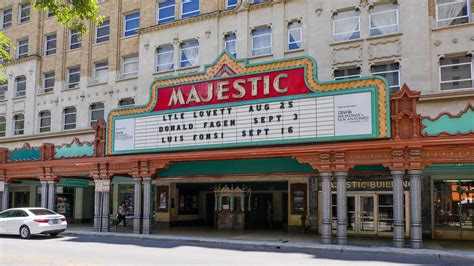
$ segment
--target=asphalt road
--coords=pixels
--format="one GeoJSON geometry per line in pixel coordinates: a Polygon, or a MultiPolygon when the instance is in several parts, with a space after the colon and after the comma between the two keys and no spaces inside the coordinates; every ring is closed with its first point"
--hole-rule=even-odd
{"type": "Polygon", "coordinates": [[[337,265],[377,265],[400,264],[430,264],[461,265],[474,265],[474,261],[454,259],[440,259],[432,257],[408,256],[399,256],[395,255],[322,251],[249,247],[237,247],[217,245],[202,245],[179,242],[168,242],[153,240],[144,240],[118,237],[68,236],[53,238],[38,236],[28,240],[23,240],[16,237],[0,236],[0,265],[32,264],[39,265],[91,265],[104,264],[115,265],[119,264],[128,265],[140,264],[157,265],[197,264],[204,265],[337,265]]]}

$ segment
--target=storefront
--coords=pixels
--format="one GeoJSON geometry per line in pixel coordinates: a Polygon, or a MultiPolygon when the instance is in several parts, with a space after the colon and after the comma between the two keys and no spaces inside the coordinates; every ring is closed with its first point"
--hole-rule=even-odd
{"type": "Polygon", "coordinates": [[[390,95],[384,78],[372,77],[326,82],[318,81],[315,60],[307,56],[252,64],[245,60],[237,60],[225,52],[203,71],[155,80],[151,86],[149,103],[143,106],[119,108],[110,112],[107,123],[100,121],[94,125],[95,137],[92,142],[83,143],[76,139],[70,144],[59,146],[45,143],[40,147],[26,146],[15,150],[0,149],[0,177],[3,206],[11,206],[14,182],[33,178],[41,181],[42,205],[54,207],[55,190],[61,180],[81,177],[90,181],[90,186],[78,194],[78,190],[63,189],[60,195],[62,205],[55,207],[67,213],[88,210],[92,210],[95,231],[108,231],[120,203],[125,202],[134,233],[148,234],[156,227],[199,225],[231,230],[238,228],[286,228],[291,231],[319,232],[323,243],[347,244],[348,235],[369,235],[393,237],[394,247],[404,247],[406,238],[410,238],[411,248],[422,247],[423,233],[442,238],[472,239],[472,164],[474,160],[474,125],[465,122],[474,119],[474,108],[469,105],[457,115],[441,114],[435,118],[421,117],[415,110],[420,93],[405,86],[398,92],[390,95]],[[437,165],[467,165],[461,176],[449,168],[436,169],[437,165]]]}

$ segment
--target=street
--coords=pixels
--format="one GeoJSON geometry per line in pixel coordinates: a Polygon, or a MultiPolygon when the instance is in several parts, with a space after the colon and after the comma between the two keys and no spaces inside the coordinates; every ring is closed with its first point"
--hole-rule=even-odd
{"type": "Polygon", "coordinates": [[[338,265],[377,265],[400,264],[427,264],[474,265],[473,261],[454,259],[440,259],[432,257],[412,256],[399,256],[384,254],[353,253],[345,252],[285,249],[275,249],[252,247],[237,247],[218,245],[203,245],[195,243],[171,242],[114,237],[78,236],[62,236],[55,238],[49,238],[41,236],[36,236],[29,240],[23,240],[17,237],[0,236],[0,261],[2,265],[34,264],[51,265],[74,265],[107,264],[111,265],[122,264],[126,265],[143,264],[175,265],[180,264],[223,265],[229,264],[236,265],[338,265]]]}

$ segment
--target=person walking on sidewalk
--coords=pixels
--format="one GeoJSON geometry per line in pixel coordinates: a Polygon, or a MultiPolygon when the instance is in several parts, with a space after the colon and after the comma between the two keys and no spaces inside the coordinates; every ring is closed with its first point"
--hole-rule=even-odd
{"type": "Polygon", "coordinates": [[[118,209],[117,214],[117,222],[115,226],[116,228],[120,223],[122,220],[123,222],[124,227],[126,227],[126,221],[127,209],[126,205],[124,201],[122,201],[118,209]]]}

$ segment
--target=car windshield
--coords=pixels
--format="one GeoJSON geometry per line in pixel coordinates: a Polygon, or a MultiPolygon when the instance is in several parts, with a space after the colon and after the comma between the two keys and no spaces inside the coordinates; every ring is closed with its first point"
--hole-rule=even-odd
{"type": "Polygon", "coordinates": [[[47,209],[29,209],[29,211],[36,215],[54,215],[57,214],[47,209]]]}

